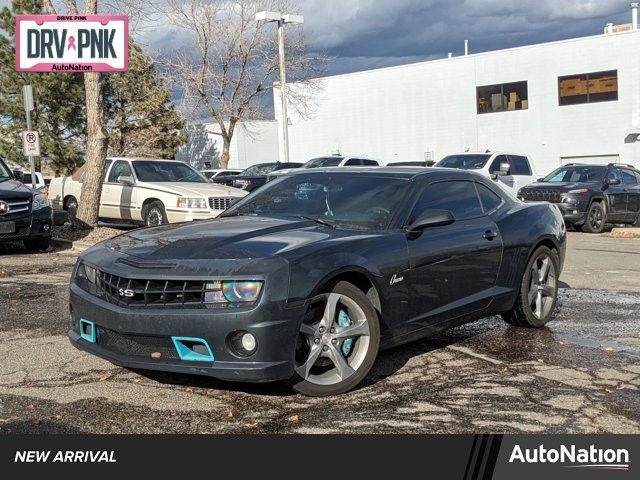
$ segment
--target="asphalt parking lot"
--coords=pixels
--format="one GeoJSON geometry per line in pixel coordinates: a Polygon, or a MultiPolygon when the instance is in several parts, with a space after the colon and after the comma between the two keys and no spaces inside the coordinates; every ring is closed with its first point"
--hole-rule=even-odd
{"type": "Polygon", "coordinates": [[[253,385],[226,383],[206,378],[128,371],[74,349],[66,338],[69,275],[77,254],[71,251],[35,255],[0,247],[0,433],[76,433],[304,433],[409,432],[454,433],[503,432],[640,433],[640,239],[625,239],[571,232],[556,319],[542,330],[516,329],[494,316],[441,334],[434,338],[383,352],[361,389],[335,398],[313,399],[295,395],[279,384],[253,385]]]}

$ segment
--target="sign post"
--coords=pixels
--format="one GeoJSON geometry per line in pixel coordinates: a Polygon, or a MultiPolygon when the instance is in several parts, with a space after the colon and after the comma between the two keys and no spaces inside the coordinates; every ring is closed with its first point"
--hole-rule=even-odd
{"type": "Polygon", "coordinates": [[[25,108],[27,128],[27,132],[23,132],[23,152],[29,159],[32,184],[32,188],[36,190],[36,185],[35,164],[34,155],[39,155],[39,140],[37,132],[32,132],[31,117],[31,112],[34,108],[32,88],[31,85],[24,85],[23,90],[24,108],[25,108]],[[29,144],[33,146],[28,149],[29,144]]]}

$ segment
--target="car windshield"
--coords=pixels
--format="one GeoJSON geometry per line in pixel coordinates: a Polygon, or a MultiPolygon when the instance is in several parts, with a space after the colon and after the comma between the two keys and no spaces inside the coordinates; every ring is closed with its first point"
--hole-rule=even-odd
{"type": "Polygon", "coordinates": [[[326,167],[339,166],[339,165],[343,159],[342,157],[321,157],[323,158],[318,158],[311,160],[305,164],[304,164],[303,168],[321,168],[326,167]]]}
{"type": "Polygon", "coordinates": [[[4,181],[9,179],[13,177],[12,176],[8,168],[1,159],[0,162],[0,181],[4,181]]]}
{"type": "Polygon", "coordinates": [[[555,170],[542,180],[545,182],[554,183],[577,182],[603,181],[606,173],[607,167],[601,166],[589,166],[581,165],[579,166],[568,166],[559,168],[555,170]]]}
{"type": "Polygon", "coordinates": [[[207,178],[190,166],[184,163],[179,162],[145,161],[136,161],[132,162],[138,180],[144,182],[178,182],[201,183],[209,183],[207,178]]]}
{"type": "Polygon", "coordinates": [[[464,155],[453,155],[445,157],[439,162],[436,165],[436,167],[461,169],[468,170],[478,170],[483,168],[491,156],[487,154],[466,154],[464,155]]]}
{"type": "Polygon", "coordinates": [[[272,172],[276,169],[278,165],[276,162],[272,164],[265,164],[255,165],[248,168],[243,171],[239,176],[250,177],[265,176],[272,172]]]}
{"type": "Polygon", "coordinates": [[[269,183],[227,210],[223,216],[246,216],[297,218],[308,218],[327,225],[366,229],[386,229],[407,191],[409,183],[406,179],[368,175],[338,174],[325,174],[321,175],[309,173],[281,177],[269,183]]]}

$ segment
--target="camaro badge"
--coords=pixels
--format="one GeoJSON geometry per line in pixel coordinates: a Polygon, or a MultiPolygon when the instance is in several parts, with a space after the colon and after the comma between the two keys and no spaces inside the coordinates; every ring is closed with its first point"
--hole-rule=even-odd
{"type": "Polygon", "coordinates": [[[396,275],[398,274],[394,274],[391,278],[389,285],[390,283],[390,286],[401,282],[405,279],[401,276],[396,275]]]}

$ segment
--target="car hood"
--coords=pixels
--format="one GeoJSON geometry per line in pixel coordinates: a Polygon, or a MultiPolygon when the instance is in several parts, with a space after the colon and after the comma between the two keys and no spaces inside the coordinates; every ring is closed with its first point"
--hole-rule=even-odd
{"type": "Polygon", "coordinates": [[[539,189],[550,190],[548,189],[563,191],[567,191],[575,189],[585,188],[589,188],[597,185],[601,182],[594,181],[596,182],[538,182],[525,186],[524,189],[529,190],[535,190],[539,189]]]}
{"type": "Polygon", "coordinates": [[[13,180],[5,180],[0,182],[0,200],[7,200],[30,199],[33,195],[34,191],[29,187],[25,185],[20,182],[13,180]]]}
{"type": "Polygon", "coordinates": [[[243,197],[247,195],[246,191],[214,183],[201,183],[179,182],[164,182],[158,183],[148,182],[140,182],[138,186],[142,187],[151,188],[169,193],[186,197],[243,197]]]}
{"type": "Polygon", "coordinates": [[[316,252],[324,246],[335,248],[340,241],[352,241],[359,238],[369,238],[378,234],[366,231],[335,229],[305,220],[294,220],[259,217],[227,217],[208,220],[139,229],[106,241],[99,245],[120,253],[142,259],[159,261],[166,260],[231,259],[256,259],[296,253],[308,247],[316,252]]]}

